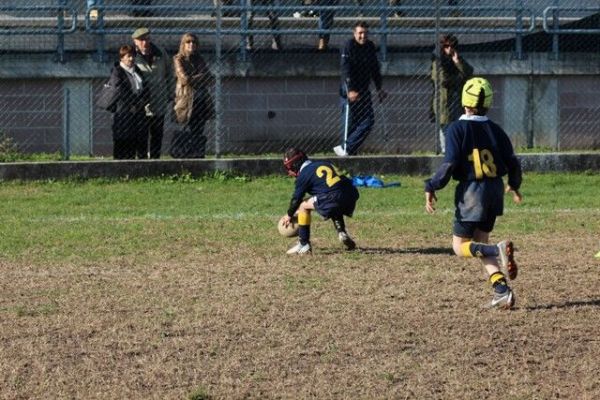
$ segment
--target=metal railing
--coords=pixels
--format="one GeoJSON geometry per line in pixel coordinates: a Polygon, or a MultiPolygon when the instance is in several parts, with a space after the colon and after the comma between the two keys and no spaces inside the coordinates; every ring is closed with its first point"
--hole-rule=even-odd
{"type": "MultiPolygon", "coordinates": [[[[283,5],[250,5],[244,0],[240,0],[240,6],[221,5],[215,6],[196,5],[192,6],[175,6],[155,5],[147,6],[107,5],[99,4],[87,9],[85,15],[85,28],[87,32],[100,36],[126,34],[139,25],[139,18],[123,16],[132,12],[147,13],[161,16],[154,21],[170,27],[158,26],[152,28],[153,34],[181,34],[190,30],[191,25],[195,34],[216,35],[218,40],[223,36],[240,35],[240,58],[244,60],[248,57],[245,46],[246,38],[251,35],[303,35],[312,34],[346,35],[358,17],[335,17],[334,27],[327,29],[315,28],[319,21],[313,18],[278,17],[280,29],[258,29],[250,28],[248,14],[273,12],[279,14],[291,14],[295,11],[332,12],[343,15],[365,13],[372,15],[359,18],[370,23],[370,32],[378,36],[382,61],[387,59],[387,37],[395,35],[411,35],[430,34],[449,29],[458,34],[505,34],[517,36],[515,51],[519,59],[522,55],[520,40],[522,35],[533,32],[536,27],[535,13],[531,9],[520,6],[511,8],[501,7],[412,6],[389,6],[387,0],[380,0],[378,5],[295,6],[283,5]],[[392,17],[397,13],[410,13],[420,15],[417,17],[392,17]],[[447,15],[452,13],[461,13],[460,17],[447,15]],[[227,15],[236,14],[240,17],[222,17],[227,15]],[[189,17],[182,17],[181,13],[190,13],[189,17]],[[507,13],[513,13],[511,17],[502,16],[507,13]]],[[[98,48],[99,59],[103,59],[103,48],[98,48]]],[[[154,19],[146,17],[142,19],[150,23],[154,19]]],[[[103,46],[104,41],[98,40],[99,46],[103,46]]]]}
{"type": "Polygon", "coordinates": [[[555,59],[557,59],[559,54],[559,35],[564,34],[600,34],[600,27],[570,28],[561,27],[561,17],[568,13],[600,14],[600,7],[567,7],[551,6],[543,9],[542,22],[543,30],[547,33],[552,35],[552,53],[555,59]]]}
{"type": "MultiPolygon", "coordinates": [[[[240,0],[240,5],[107,5],[101,0],[96,5],[85,8],[83,16],[79,16],[73,2],[68,0],[58,0],[56,5],[38,6],[33,5],[13,6],[0,6],[0,35],[57,35],[57,61],[65,62],[64,36],[82,29],[87,33],[97,36],[96,47],[99,59],[104,61],[104,35],[127,34],[142,21],[158,25],[152,28],[154,34],[180,34],[192,29],[195,33],[220,37],[239,35],[240,39],[239,52],[243,60],[247,58],[243,40],[250,35],[278,35],[298,36],[312,34],[346,35],[356,18],[350,15],[369,14],[360,18],[370,23],[371,33],[379,36],[382,59],[387,57],[389,37],[397,35],[426,35],[442,30],[449,30],[458,34],[503,34],[515,36],[515,58],[522,58],[522,36],[540,29],[552,36],[552,53],[557,58],[559,50],[559,36],[566,34],[600,34],[599,27],[565,28],[564,25],[578,20],[581,16],[573,17],[573,13],[591,14],[600,13],[600,7],[572,7],[550,6],[545,8],[540,17],[522,1],[516,0],[514,7],[418,6],[390,6],[387,0],[377,0],[378,4],[325,6],[315,5],[250,5],[244,0],[240,0]],[[279,30],[249,27],[248,14],[274,12],[280,15],[290,15],[294,12],[312,11],[317,13],[327,11],[337,13],[331,29],[318,29],[318,18],[299,18],[279,16],[279,30]],[[127,15],[133,12],[140,14],[151,13],[160,17],[135,17],[127,15]],[[405,16],[396,17],[397,12],[405,16]],[[238,14],[234,17],[222,15],[238,14]]],[[[257,16],[255,26],[267,18],[257,16]]]]}
{"type": "MultiPolygon", "coordinates": [[[[151,40],[171,57],[176,53],[185,32],[197,33],[200,51],[214,75],[214,87],[210,88],[216,115],[206,125],[207,150],[216,157],[238,154],[263,154],[277,152],[289,145],[299,145],[309,152],[330,152],[340,137],[339,78],[339,51],[351,38],[352,27],[359,18],[369,23],[371,38],[380,51],[387,100],[383,103],[373,100],[375,123],[372,134],[363,147],[364,153],[399,154],[439,151],[440,118],[431,119],[430,106],[440,87],[432,85],[432,59],[441,54],[440,35],[450,33],[460,35],[459,53],[475,68],[475,74],[488,75],[499,91],[490,115],[505,127],[516,144],[561,149],[583,149],[600,148],[596,127],[599,113],[595,94],[598,83],[597,51],[574,53],[567,70],[552,60],[552,37],[561,38],[562,51],[596,46],[585,34],[598,34],[597,7],[575,9],[554,7],[530,9],[521,0],[487,3],[512,7],[469,7],[465,5],[447,6],[445,0],[436,0],[437,6],[392,6],[385,0],[373,0],[357,7],[352,0],[339,0],[339,6],[305,6],[281,5],[248,5],[245,0],[234,0],[236,5],[213,5],[206,0],[201,4],[165,5],[185,0],[154,0],[164,5],[114,5],[118,0],[98,0],[95,6],[85,7],[82,0],[76,14],[73,0],[48,0],[59,4],[55,6],[0,7],[0,42],[4,79],[0,81],[0,140],[3,133],[28,153],[59,151],[64,154],[106,156],[113,147],[111,114],[97,105],[96,98],[112,65],[92,62],[91,51],[103,62],[115,57],[115,50],[126,44],[132,44],[131,33],[142,25],[152,29],[151,40]],[[335,13],[332,29],[321,29],[318,17],[297,16],[308,10],[319,13],[330,11],[335,13]],[[58,38],[58,60],[70,60],[66,65],[48,65],[47,53],[54,50],[54,37],[58,38]],[[317,34],[332,35],[326,53],[317,48],[317,34]],[[269,48],[270,36],[282,35],[281,49],[269,48]],[[272,25],[267,13],[277,10],[278,26],[272,25]],[[528,52],[529,61],[515,61],[528,52]],[[254,38],[254,47],[245,47],[254,38]]],[[[172,103],[166,108],[164,146],[183,128],[170,118],[172,103]]],[[[165,87],[161,92],[169,91],[171,99],[175,88],[165,87]]]]}
{"type": "Polygon", "coordinates": [[[78,20],[77,17],[77,10],[65,0],[56,5],[52,6],[0,6],[0,11],[3,15],[0,19],[2,25],[0,28],[0,35],[57,35],[57,59],[60,63],[65,61],[64,35],[74,33],[77,29],[78,20]],[[7,13],[28,14],[25,16],[9,16],[4,14],[7,13]],[[54,16],[45,16],[49,13],[54,14],[54,16]]]}

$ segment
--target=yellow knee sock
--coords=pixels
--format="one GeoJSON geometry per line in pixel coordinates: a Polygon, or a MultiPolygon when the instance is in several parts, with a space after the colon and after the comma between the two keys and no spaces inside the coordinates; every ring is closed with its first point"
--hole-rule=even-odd
{"type": "Polygon", "coordinates": [[[298,225],[302,226],[303,225],[310,225],[311,223],[311,214],[306,212],[299,212],[298,215],[298,225]]]}
{"type": "Polygon", "coordinates": [[[469,242],[465,242],[460,245],[460,252],[462,257],[474,257],[474,256],[471,251],[471,244],[474,242],[470,241],[467,241],[469,242]]]}

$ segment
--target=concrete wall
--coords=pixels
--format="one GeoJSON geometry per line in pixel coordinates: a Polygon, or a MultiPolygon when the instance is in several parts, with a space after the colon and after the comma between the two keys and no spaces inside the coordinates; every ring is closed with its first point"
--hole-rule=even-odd
{"type": "MultiPolygon", "coordinates": [[[[212,59],[214,69],[219,64],[222,77],[222,99],[221,132],[217,134],[212,123],[209,127],[209,153],[218,146],[222,153],[279,153],[283,148],[300,140],[310,152],[327,151],[339,140],[341,119],[338,92],[338,54],[281,54],[265,53],[254,56],[249,62],[240,62],[234,57],[224,59],[218,64],[212,59]]],[[[524,60],[514,60],[508,53],[463,53],[475,68],[476,73],[490,78],[495,90],[495,100],[490,116],[506,128],[516,147],[529,145],[559,149],[598,149],[600,144],[596,128],[600,121],[600,58],[598,54],[570,54],[562,60],[552,60],[547,53],[532,53],[524,60]]],[[[98,109],[90,101],[108,75],[111,65],[94,62],[90,54],[86,54],[65,64],[55,63],[45,55],[32,55],[25,61],[0,60],[0,130],[12,137],[28,152],[62,152],[65,130],[69,134],[72,154],[109,155],[112,149],[109,113],[98,109]],[[65,104],[64,93],[71,93],[70,101],[65,104]]],[[[390,54],[390,60],[384,65],[385,87],[391,94],[386,106],[376,108],[377,124],[373,134],[364,147],[365,152],[406,153],[435,150],[435,128],[428,118],[431,85],[429,81],[429,54],[390,54]]],[[[169,135],[176,127],[169,122],[165,142],[169,142],[169,135]]]]}
{"type": "MultiPolygon", "coordinates": [[[[279,158],[266,158],[264,159],[227,159],[205,160],[153,160],[119,161],[65,162],[37,163],[0,163],[0,180],[38,180],[80,178],[86,179],[97,178],[135,178],[169,176],[179,174],[190,174],[197,177],[219,171],[254,176],[283,175],[282,160],[279,158]]],[[[354,175],[390,174],[428,176],[434,172],[442,160],[441,156],[390,156],[386,157],[359,156],[347,158],[335,158],[336,165],[354,175]]],[[[600,154],[527,154],[519,156],[524,172],[583,172],[600,170],[600,154]]]]}

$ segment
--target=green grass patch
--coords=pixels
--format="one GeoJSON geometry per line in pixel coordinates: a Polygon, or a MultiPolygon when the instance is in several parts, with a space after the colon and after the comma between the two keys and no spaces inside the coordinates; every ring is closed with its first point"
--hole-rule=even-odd
{"type": "MultiPolygon", "coordinates": [[[[199,179],[183,176],[160,179],[71,181],[4,183],[0,188],[0,211],[4,217],[1,233],[0,250],[5,258],[26,260],[38,263],[67,261],[90,262],[123,257],[148,257],[151,261],[167,260],[194,249],[210,252],[216,243],[228,242],[260,247],[281,237],[273,236],[276,221],[285,212],[293,187],[293,180],[283,177],[249,178],[219,174],[199,179]]],[[[555,229],[560,232],[576,226],[595,223],[591,215],[598,209],[597,198],[600,176],[593,174],[526,174],[522,190],[525,198],[523,204],[516,205],[506,196],[506,212],[497,225],[499,231],[534,232],[538,229],[555,229]]],[[[362,189],[356,213],[350,224],[359,225],[365,236],[396,235],[405,232],[422,234],[425,238],[433,234],[449,233],[453,214],[453,185],[438,193],[438,212],[431,217],[424,212],[423,177],[383,176],[386,181],[402,181],[402,187],[383,189],[362,189]]],[[[327,225],[315,217],[316,224],[327,225]]],[[[317,226],[316,235],[323,228],[317,226]]]]}

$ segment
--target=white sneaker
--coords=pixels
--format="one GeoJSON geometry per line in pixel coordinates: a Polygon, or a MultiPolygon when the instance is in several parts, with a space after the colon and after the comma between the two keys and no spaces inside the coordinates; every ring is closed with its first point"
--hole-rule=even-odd
{"type": "Polygon", "coordinates": [[[510,288],[506,288],[508,289],[503,293],[494,293],[494,295],[490,305],[490,309],[496,307],[502,309],[510,309],[514,306],[515,298],[514,294],[510,288]]]}
{"type": "Polygon", "coordinates": [[[352,238],[345,232],[339,232],[338,234],[338,238],[341,243],[346,247],[346,250],[350,251],[355,249],[356,248],[356,244],[352,238]]]}
{"type": "Polygon", "coordinates": [[[338,156],[340,157],[344,157],[348,156],[348,153],[341,147],[343,146],[338,145],[333,148],[334,153],[338,156]]]}
{"type": "Polygon", "coordinates": [[[505,240],[497,244],[499,252],[499,256],[502,270],[507,275],[510,280],[516,279],[518,273],[518,269],[517,264],[514,259],[514,246],[512,241],[505,240]]]}
{"type": "Polygon", "coordinates": [[[311,253],[312,249],[310,243],[302,244],[299,242],[291,248],[285,253],[290,254],[304,254],[311,253]]]}

